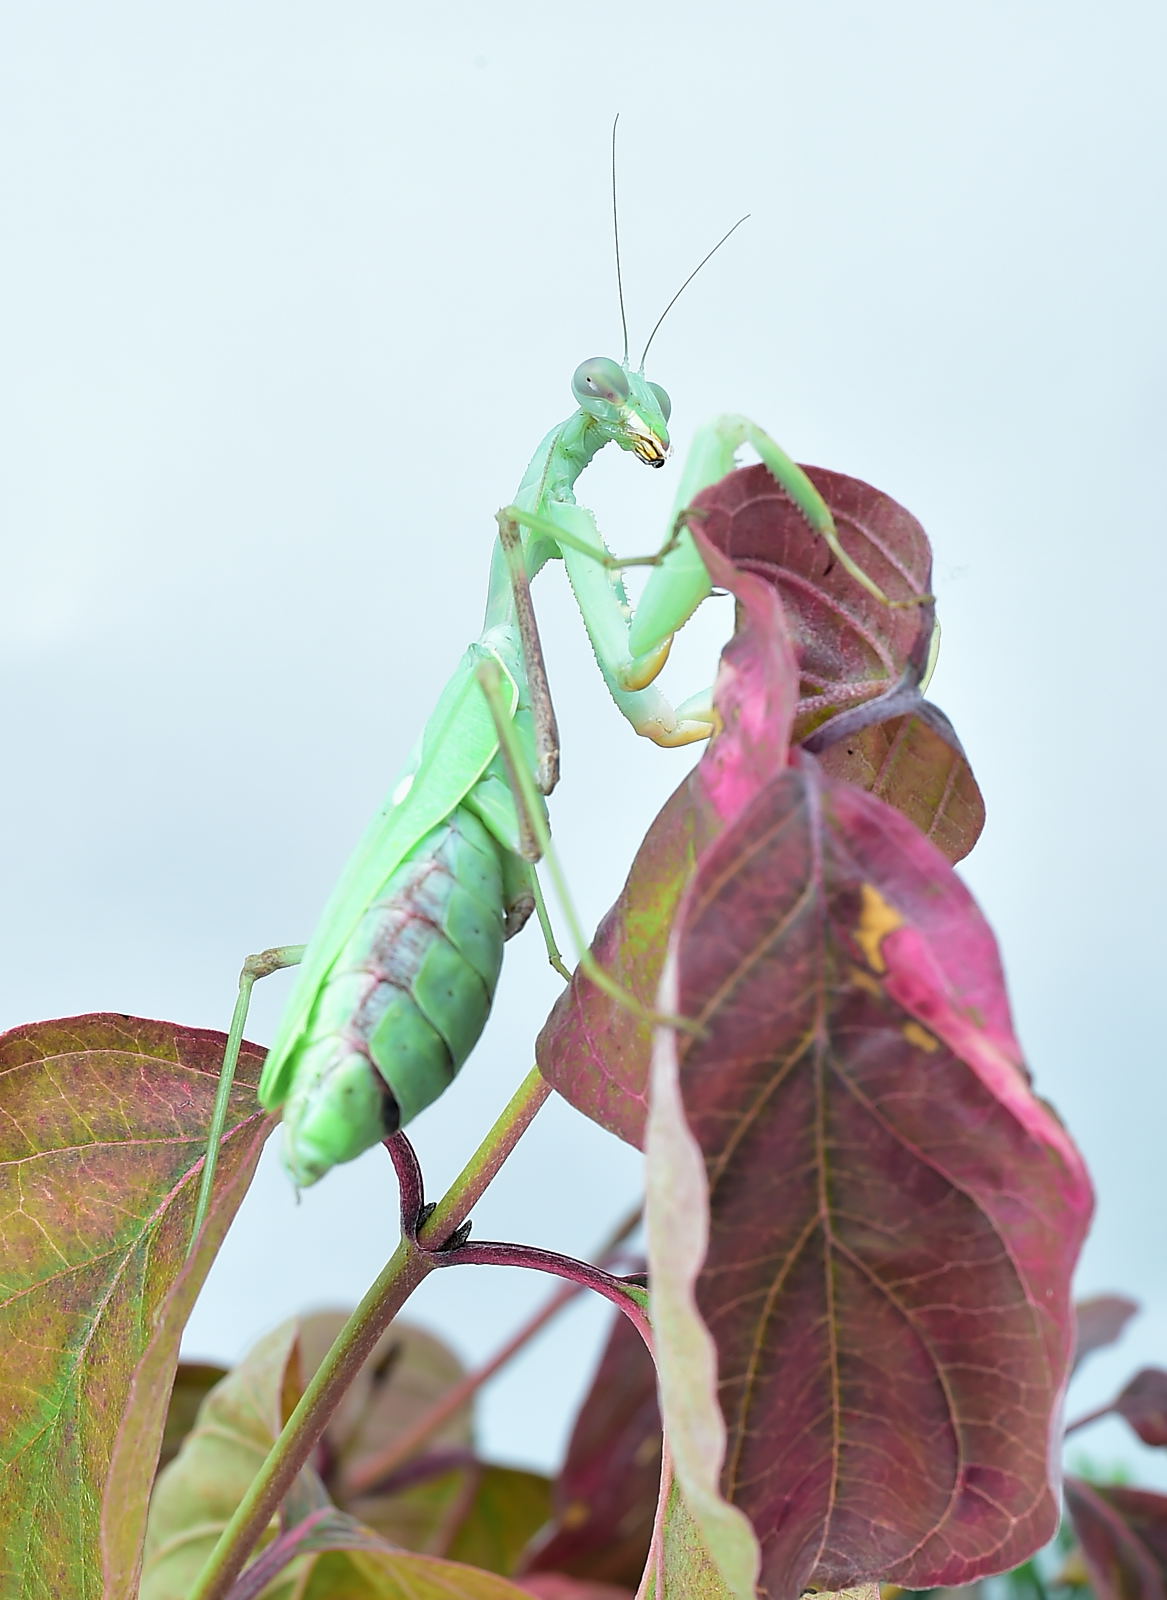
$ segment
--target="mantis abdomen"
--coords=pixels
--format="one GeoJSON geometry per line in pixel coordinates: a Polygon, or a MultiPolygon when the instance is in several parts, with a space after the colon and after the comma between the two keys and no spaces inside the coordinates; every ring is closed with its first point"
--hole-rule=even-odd
{"type": "Polygon", "coordinates": [[[289,1166],[298,1184],[309,1184],[407,1123],[446,1089],[480,1037],[491,1007],[508,932],[507,853],[471,808],[473,791],[391,871],[336,958],[316,998],[297,1054],[296,1087],[283,1108],[289,1166]]]}

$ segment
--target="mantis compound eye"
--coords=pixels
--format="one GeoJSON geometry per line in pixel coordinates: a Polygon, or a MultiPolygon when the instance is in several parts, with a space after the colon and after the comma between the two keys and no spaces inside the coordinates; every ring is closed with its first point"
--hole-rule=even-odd
{"type": "Polygon", "coordinates": [[[572,393],[580,405],[590,400],[599,400],[618,406],[627,402],[630,390],[627,377],[620,364],[608,358],[592,357],[580,364],[572,379],[572,393]]]}
{"type": "Polygon", "coordinates": [[[650,381],[649,386],[657,400],[661,413],[666,423],[670,420],[671,413],[671,401],[666,389],[650,381]]]}

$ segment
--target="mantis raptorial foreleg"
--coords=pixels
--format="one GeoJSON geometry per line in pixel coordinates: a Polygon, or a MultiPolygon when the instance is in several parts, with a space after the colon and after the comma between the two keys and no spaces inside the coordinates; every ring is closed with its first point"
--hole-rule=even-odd
{"type": "Polygon", "coordinates": [[[496,516],[499,533],[499,545],[506,560],[515,612],[527,675],[528,690],[535,733],[535,784],[544,798],[552,793],[559,780],[560,749],[558,729],[537,622],[532,601],[519,528],[514,518],[503,509],[496,516]]]}
{"type": "Polygon", "coordinates": [[[627,648],[632,613],[618,578],[620,563],[611,555],[600,536],[592,512],[573,502],[560,502],[540,515],[512,506],[499,513],[500,526],[516,525],[545,540],[554,539],[562,556],[600,669],[615,703],[636,731],[664,747],[675,747],[707,738],[712,730],[711,717],[686,705],[675,709],[653,682],[669,655],[670,637],[636,660],[627,648]]]}
{"type": "Polygon", "coordinates": [[[701,429],[687,458],[675,502],[669,537],[655,555],[620,560],[609,552],[592,513],[574,501],[545,497],[539,512],[513,506],[503,515],[528,530],[539,556],[554,547],[562,557],[598,663],[615,702],[637,732],[664,746],[681,745],[708,737],[714,724],[707,691],[675,709],[653,685],[668,656],[673,636],[711,591],[710,579],[685,519],[687,510],[697,495],[732,470],[738,448],[749,443],[806,521],[811,534],[822,539],[840,565],[876,599],[889,606],[920,605],[932,597],[926,594],[891,599],[842,545],[831,511],[809,477],[763,429],[742,416],[726,415],[701,429]],[[645,564],[653,568],[641,599],[633,611],[618,574],[622,567],[645,564]]]}

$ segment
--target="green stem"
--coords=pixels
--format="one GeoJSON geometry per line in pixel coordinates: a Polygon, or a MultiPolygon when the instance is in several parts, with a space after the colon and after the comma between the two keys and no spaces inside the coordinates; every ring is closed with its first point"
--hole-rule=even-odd
{"type": "Polygon", "coordinates": [[[423,1248],[436,1249],[463,1223],[551,1092],[549,1085],[535,1066],[520,1085],[491,1130],[419,1230],[418,1237],[423,1248]]]}
{"type": "Polygon", "coordinates": [[[380,1338],[410,1294],[432,1269],[422,1253],[403,1240],[348,1322],[316,1372],[260,1470],[221,1535],[188,1600],[222,1600],[226,1596],[320,1438],[330,1418],[380,1338]]]}
{"type": "MultiPolygon", "coordinates": [[[[422,1249],[403,1239],[325,1357],[211,1554],[187,1600],[224,1600],[324,1431],[326,1425],[380,1337],[407,1299],[435,1266],[422,1249]]],[[[528,1075],[427,1222],[422,1232],[439,1243],[465,1220],[551,1091],[535,1068],[528,1075]]]]}
{"type": "MultiPolygon", "coordinates": [[[[413,1426],[393,1439],[380,1453],[359,1461],[343,1478],[339,1498],[342,1504],[374,1491],[400,1467],[407,1462],[499,1371],[524,1349],[554,1316],[584,1291],[586,1284],[569,1280],[559,1288],[506,1342],[488,1361],[466,1375],[418,1418],[413,1426]]],[[[641,1221],[641,1208],[638,1204],[619,1224],[597,1254],[598,1265],[605,1266],[641,1221]]]]}

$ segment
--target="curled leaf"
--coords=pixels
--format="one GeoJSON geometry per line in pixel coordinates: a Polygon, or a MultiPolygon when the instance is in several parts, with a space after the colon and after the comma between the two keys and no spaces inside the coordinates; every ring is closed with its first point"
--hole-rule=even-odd
{"type": "Polygon", "coordinates": [[[967,758],[949,720],[939,708],[924,699],[915,683],[908,679],[888,695],[841,713],[820,726],[804,742],[805,749],[818,755],[824,771],[874,795],[899,810],[954,863],[966,857],[978,839],[985,823],[984,801],[967,758]]]}
{"type": "MultiPolygon", "coordinates": [[[[922,677],[935,620],[931,604],[888,607],[869,592],[839,564],[763,465],[736,469],[695,499],[703,538],[743,573],[760,576],[782,599],[801,668],[794,742],[801,742],[828,717],[893,689],[910,667],[917,683],[922,677]]],[[[931,584],[931,552],[924,530],[912,514],[887,495],[854,477],[814,467],[803,467],[832,513],[844,549],[894,601],[926,593],[931,584]]],[[[715,584],[725,580],[713,572],[715,584]]]]}

